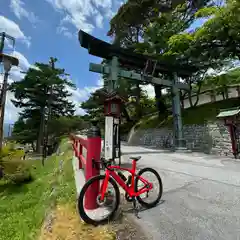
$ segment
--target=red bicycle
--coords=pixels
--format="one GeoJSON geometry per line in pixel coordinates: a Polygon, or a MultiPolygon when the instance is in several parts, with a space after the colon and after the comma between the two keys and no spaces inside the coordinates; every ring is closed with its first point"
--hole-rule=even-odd
{"type": "Polygon", "coordinates": [[[125,191],[125,197],[128,202],[133,202],[133,206],[137,217],[138,217],[138,211],[136,203],[136,199],[143,207],[150,208],[156,206],[159,202],[161,198],[163,189],[162,181],[157,171],[149,167],[141,169],[136,175],[136,162],[142,157],[138,157],[129,157],[132,161],[132,168],[123,168],[119,166],[111,165],[113,160],[107,161],[102,159],[102,164],[105,169],[105,175],[100,175],[93,177],[86,182],[81,191],[78,200],[78,207],[79,213],[82,219],[88,224],[97,225],[105,223],[113,219],[118,209],[120,202],[120,191],[118,185],[125,191]],[[96,205],[95,209],[89,210],[84,207],[85,197],[89,190],[92,191],[97,191],[94,195],[97,199],[92,199],[96,205]],[[155,183],[152,177],[150,180],[146,180],[142,175],[146,173],[151,174],[155,177],[155,183]],[[156,196],[153,200],[147,201],[149,198],[150,192],[153,188],[156,195],[156,196]],[[131,174],[127,177],[120,171],[126,171],[131,174]],[[100,209],[100,213],[104,213],[104,217],[99,218],[100,214],[96,212],[100,209]],[[138,187],[138,183],[144,184],[142,185],[144,186],[138,187]],[[158,184],[158,189],[154,189],[154,188],[158,184]],[[107,189],[111,185],[112,188],[107,189]]]}

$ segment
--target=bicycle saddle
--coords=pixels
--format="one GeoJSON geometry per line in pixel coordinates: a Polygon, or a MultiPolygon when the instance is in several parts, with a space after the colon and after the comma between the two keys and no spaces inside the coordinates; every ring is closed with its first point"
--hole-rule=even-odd
{"type": "Polygon", "coordinates": [[[141,156],[136,156],[138,157],[130,157],[131,160],[137,161],[141,159],[141,156]]]}

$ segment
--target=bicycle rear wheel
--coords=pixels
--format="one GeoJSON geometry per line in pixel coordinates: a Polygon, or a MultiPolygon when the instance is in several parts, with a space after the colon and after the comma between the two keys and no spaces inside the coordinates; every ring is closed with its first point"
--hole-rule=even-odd
{"type": "Polygon", "coordinates": [[[146,180],[153,184],[153,189],[152,189],[148,192],[146,192],[136,197],[139,203],[143,206],[147,208],[150,208],[156,206],[159,202],[162,196],[163,189],[162,182],[160,176],[157,171],[151,168],[142,168],[138,173],[135,180],[135,192],[139,191],[144,185],[143,184],[139,177],[140,176],[146,180]],[[154,193],[156,196],[151,197],[154,193]],[[145,174],[148,176],[143,176],[145,174]],[[152,193],[153,193],[151,196],[149,195],[152,193]],[[141,184],[139,187],[139,183],[141,184]]]}
{"type": "Polygon", "coordinates": [[[119,206],[120,200],[120,194],[119,189],[115,181],[111,178],[109,178],[108,186],[106,192],[105,197],[103,202],[100,201],[100,189],[105,178],[105,175],[98,175],[88,180],[83,187],[80,193],[78,200],[78,208],[80,216],[83,220],[85,222],[89,224],[96,225],[107,223],[107,222],[112,220],[116,213],[119,206]],[[92,195],[96,196],[96,199],[91,199],[91,201],[93,201],[96,206],[96,208],[92,210],[87,209],[84,207],[86,194],[88,194],[88,190],[93,191],[96,189],[97,184],[99,186],[99,190],[93,194],[92,195]],[[101,217],[99,216],[104,215],[101,217]]]}

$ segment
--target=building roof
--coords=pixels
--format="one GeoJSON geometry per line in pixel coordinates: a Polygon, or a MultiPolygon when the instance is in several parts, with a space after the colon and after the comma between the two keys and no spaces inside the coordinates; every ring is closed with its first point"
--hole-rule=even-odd
{"type": "Polygon", "coordinates": [[[239,114],[240,112],[240,107],[238,107],[234,108],[224,109],[220,110],[220,112],[217,116],[217,118],[221,118],[235,116],[239,114]]]}

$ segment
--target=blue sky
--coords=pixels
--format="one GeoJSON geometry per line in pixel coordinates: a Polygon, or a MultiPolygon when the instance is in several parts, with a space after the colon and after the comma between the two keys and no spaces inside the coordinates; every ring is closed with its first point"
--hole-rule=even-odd
{"type": "MultiPolygon", "coordinates": [[[[109,21],[122,3],[123,2],[119,0],[35,0],[5,0],[1,2],[0,19],[0,32],[4,31],[10,35],[16,38],[16,43],[14,55],[20,59],[20,65],[19,69],[13,68],[10,77],[10,81],[19,80],[24,76],[19,71],[26,71],[30,66],[36,62],[48,62],[50,56],[58,58],[57,66],[61,68],[65,68],[67,73],[71,74],[71,79],[77,86],[77,90],[73,92],[73,96],[71,99],[76,105],[76,113],[80,114],[84,112],[78,107],[80,103],[88,98],[89,94],[101,85],[100,75],[88,71],[89,67],[89,62],[94,62],[98,63],[102,60],[89,55],[86,49],[81,48],[78,39],[77,32],[81,29],[94,35],[106,41],[112,41],[106,35],[109,25],[109,21]]],[[[5,118],[5,122],[14,122],[17,118],[19,110],[14,108],[10,100],[13,97],[11,93],[8,93],[5,118]]]]}
{"type": "MultiPolygon", "coordinates": [[[[106,35],[109,25],[109,21],[123,2],[120,0],[5,0],[1,3],[0,18],[0,32],[4,31],[10,35],[16,38],[16,43],[14,55],[19,58],[20,62],[19,68],[13,68],[10,77],[10,81],[19,80],[24,76],[19,71],[26,71],[30,66],[36,62],[48,62],[50,56],[58,58],[57,66],[61,68],[65,68],[67,73],[71,74],[71,79],[77,86],[77,90],[72,92],[73,95],[71,99],[76,105],[76,113],[81,114],[84,112],[79,107],[80,103],[88,98],[90,93],[101,86],[101,76],[95,73],[89,72],[89,62],[99,63],[101,59],[89,55],[86,49],[81,48],[78,39],[77,32],[81,29],[90,33],[96,37],[100,38],[106,41],[112,41],[106,35]]],[[[14,96],[10,93],[8,93],[5,117],[5,123],[14,122],[17,118],[19,110],[12,105],[10,100],[14,96]]],[[[153,90],[150,85],[147,89],[149,94],[153,94],[153,90]]],[[[195,27],[203,23],[199,22],[194,24],[195,27]]]]}

